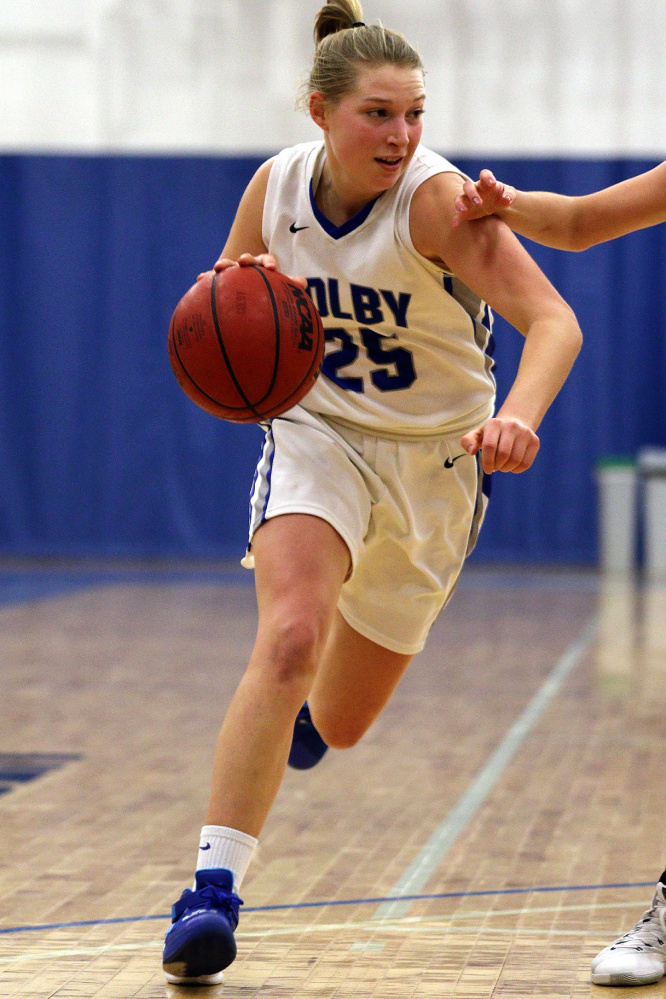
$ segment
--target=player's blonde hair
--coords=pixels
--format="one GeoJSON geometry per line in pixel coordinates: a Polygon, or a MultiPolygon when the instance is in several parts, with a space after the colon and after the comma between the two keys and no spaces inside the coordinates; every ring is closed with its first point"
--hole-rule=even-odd
{"type": "Polygon", "coordinates": [[[423,71],[423,66],[418,53],[401,34],[385,28],[381,25],[366,25],[362,23],[363,13],[359,0],[332,0],[322,7],[315,20],[314,35],[316,48],[313,65],[302,98],[304,105],[312,92],[320,92],[329,103],[334,104],[354,89],[360,68],[367,66],[379,66],[389,64],[423,71]]]}

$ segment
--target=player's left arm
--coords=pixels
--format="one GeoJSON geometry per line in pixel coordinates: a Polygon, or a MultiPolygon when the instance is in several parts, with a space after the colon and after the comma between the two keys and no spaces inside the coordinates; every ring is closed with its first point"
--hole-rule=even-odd
{"type": "Polygon", "coordinates": [[[537,430],[547,410],[564,383],[582,344],[582,335],[574,313],[541,271],[507,226],[494,216],[453,230],[449,223],[455,199],[462,189],[463,177],[449,173],[435,176],[420,186],[414,194],[410,215],[410,231],[415,248],[426,257],[440,263],[453,273],[526,337],[518,371],[513,386],[498,413],[481,427],[463,437],[461,444],[471,455],[482,449],[483,471],[523,471],[533,463],[539,446],[537,430]]]}

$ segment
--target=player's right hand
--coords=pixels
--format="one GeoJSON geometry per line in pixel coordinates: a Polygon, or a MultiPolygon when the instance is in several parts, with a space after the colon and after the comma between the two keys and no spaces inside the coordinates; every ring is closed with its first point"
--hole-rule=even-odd
{"type": "MultiPolygon", "coordinates": [[[[249,253],[242,253],[237,261],[222,256],[217,260],[212,271],[219,273],[231,267],[240,266],[257,266],[272,270],[277,270],[277,263],[274,256],[268,253],[262,254],[255,256],[249,253]]],[[[291,279],[306,291],[307,285],[305,278],[299,277],[291,277],[291,279]]],[[[208,272],[204,272],[197,276],[197,281],[201,280],[208,272]]]]}
{"type": "Polygon", "coordinates": [[[220,272],[232,266],[260,266],[272,270],[277,270],[277,262],[272,254],[266,253],[255,256],[249,253],[244,253],[235,261],[221,256],[214,266],[214,271],[220,272]]]}
{"type": "MultiPolygon", "coordinates": [[[[213,272],[220,272],[230,267],[241,266],[261,266],[271,270],[277,270],[277,264],[275,258],[270,254],[261,254],[257,256],[248,253],[244,253],[236,260],[220,256],[214,265],[213,272]]],[[[211,271],[203,272],[197,276],[197,282],[205,276],[211,271]]]]}
{"type": "Polygon", "coordinates": [[[497,181],[490,170],[485,169],[480,172],[479,179],[476,183],[470,180],[466,180],[463,185],[463,194],[456,197],[455,202],[456,213],[452,220],[452,228],[457,229],[462,221],[471,221],[485,216],[494,214],[511,205],[516,196],[515,188],[497,181]]]}

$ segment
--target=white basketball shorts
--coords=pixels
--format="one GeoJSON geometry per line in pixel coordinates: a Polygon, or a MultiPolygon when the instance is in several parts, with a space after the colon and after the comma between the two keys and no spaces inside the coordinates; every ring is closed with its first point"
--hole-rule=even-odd
{"type": "Polygon", "coordinates": [[[350,550],[352,570],[340,593],[338,608],[349,625],[367,638],[395,652],[410,655],[422,650],[432,623],[453,592],[465,559],[473,548],[485,513],[488,492],[478,460],[465,452],[456,439],[430,438],[407,442],[355,431],[296,406],[282,417],[273,419],[267,430],[250,497],[250,541],[243,565],[253,567],[251,548],[253,534],[266,519],[289,513],[310,514],[324,519],[340,534],[350,550]]]}

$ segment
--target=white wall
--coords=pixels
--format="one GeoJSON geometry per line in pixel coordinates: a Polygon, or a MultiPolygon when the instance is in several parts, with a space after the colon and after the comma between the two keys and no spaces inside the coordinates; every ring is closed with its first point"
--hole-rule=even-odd
{"type": "MultiPolygon", "coordinates": [[[[0,0],[0,150],[86,151],[263,152],[316,136],[315,126],[293,108],[299,78],[306,74],[312,52],[311,27],[320,0],[0,0]]],[[[404,32],[419,48],[427,70],[426,141],[436,148],[457,153],[613,154],[666,155],[665,13],[661,0],[365,0],[365,17],[404,32]]]]}

